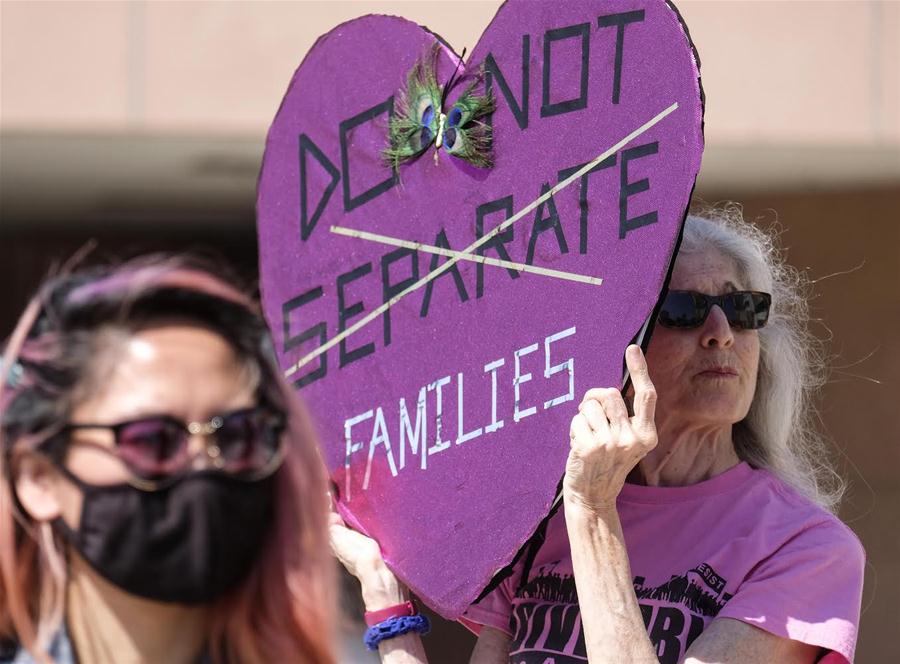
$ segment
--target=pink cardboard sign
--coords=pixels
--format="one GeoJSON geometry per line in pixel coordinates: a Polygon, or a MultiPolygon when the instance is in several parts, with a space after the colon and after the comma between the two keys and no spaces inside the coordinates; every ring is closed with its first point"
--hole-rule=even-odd
{"type": "Polygon", "coordinates": [[[341,25],[319,39],[296,71],[268,135],[257,204],[263,302],[282,366],[313,412],[344,519],[379,542],[389,565],[415,593],[445,617],[457,617],[526,541],[554,500],[567,455],[569,423],[586,388],[620,384],[623,350],[649,319],[665,280],[701,160],[703,111],[698,65],[679,15],[671,5],[658,0],[507,1],[464,63],[435,33],[399,17],[369,15],[341,25]]]}

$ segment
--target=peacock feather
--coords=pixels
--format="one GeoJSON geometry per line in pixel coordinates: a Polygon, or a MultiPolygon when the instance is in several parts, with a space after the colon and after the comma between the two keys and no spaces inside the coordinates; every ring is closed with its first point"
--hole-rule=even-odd
{"type": "Polygon", "coordinates": [[[395,111],[389,123],[389,146],[383,152],[384,160],[396,171],[402,163],[413,161],[425,153],[431,146],[435,146],[435,161],[441,149],[480,168],[489,168],[493,165],[491,127],[482,119],[495,110],[495,102],[489,90],[486,94],[476,94],[475,89],[483,79],[480,72],[451,107],[448,113],[443,113],[444,101],[457,79],[455,73],[442,89],[437,82],[437,65],[440,46],[436,43],[429,54],[419,59],[408,73],[406,88],[398,93],[395,111]]]}

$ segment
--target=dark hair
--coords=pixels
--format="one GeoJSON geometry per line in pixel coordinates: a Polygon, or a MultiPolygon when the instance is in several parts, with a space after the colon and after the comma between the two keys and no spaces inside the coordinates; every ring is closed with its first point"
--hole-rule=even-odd
{"type": "Polygon", "coordinates": [[[38,307],[33,322],[24,317],[19,324],[28,326],[20,348],[8,348],[4,355],[9,374],[1,407],[3,440],[9,442],[27,438],[42,439],[48,437],[67,420],[72,407],[90,378],[102,341],[98,333],[105,329],[136,330],[154,321],[175,317],[209,327],[228,341],[241,358],[250,361],[259,372],[260,396],[281,406],[281,393],[265,387],[275,385],[276,365],[268,331],[255,305],[236,285],[212,276],[214,269],[199,258],[149,256],[116,267],[104,266],[58,277],[47,282],[37,294],[38,307]]]}

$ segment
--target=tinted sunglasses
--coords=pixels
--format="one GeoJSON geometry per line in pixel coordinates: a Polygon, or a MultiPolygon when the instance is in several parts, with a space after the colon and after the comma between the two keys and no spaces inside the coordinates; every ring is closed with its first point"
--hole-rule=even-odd
{"type": "Polygon", "coordinates": [[[282,435],[286,426],[285,414],[266,407],[256,406],[217,415],[206,422],[185,422],[168,415],[153,416],[112,424],[70,423],[61,432],[69,435],[72,431],[98,429],[112,431],[115,439],[115,448],[88,441],[72,440],[68,444],[94,447],[117,457],[127,468],[133,477],[132,484],[142,489],[155,489],[189,471],[197,456],[208,456],[214,469],[249,480],[258,479],[272,473],[280,464],[283,456],[282,435]],[[196,453],[190,453],[189,444],[192,435],[203,435],[204,449],[196,453]]]}
{"type": "Polygon", "coordinates": [[[719,306],[732,327],[748,330],[762,328],[768,320],[771,303],[771,294],[754,291],[737,291],[718,296],[707,295],[699,292],[674,290],[668,292],[659,312],[658,321],[661,325],[671,328],[695,328],[701,326],[706,320],[713,305],[719,306]]]}

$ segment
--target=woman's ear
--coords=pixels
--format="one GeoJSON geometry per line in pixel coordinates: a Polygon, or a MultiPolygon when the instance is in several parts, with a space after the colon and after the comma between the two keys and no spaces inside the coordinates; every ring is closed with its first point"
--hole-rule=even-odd
{"type": "Polygon", "coordinates": [[[22,506],[32,519],[37,522],[49,522],[59,517],[61,513],[61,507],[59,487],[59,476],[57,471],[47,459],[35,454],[25,454],[18,461],[14,484],[17,496],[22,506]]]}

